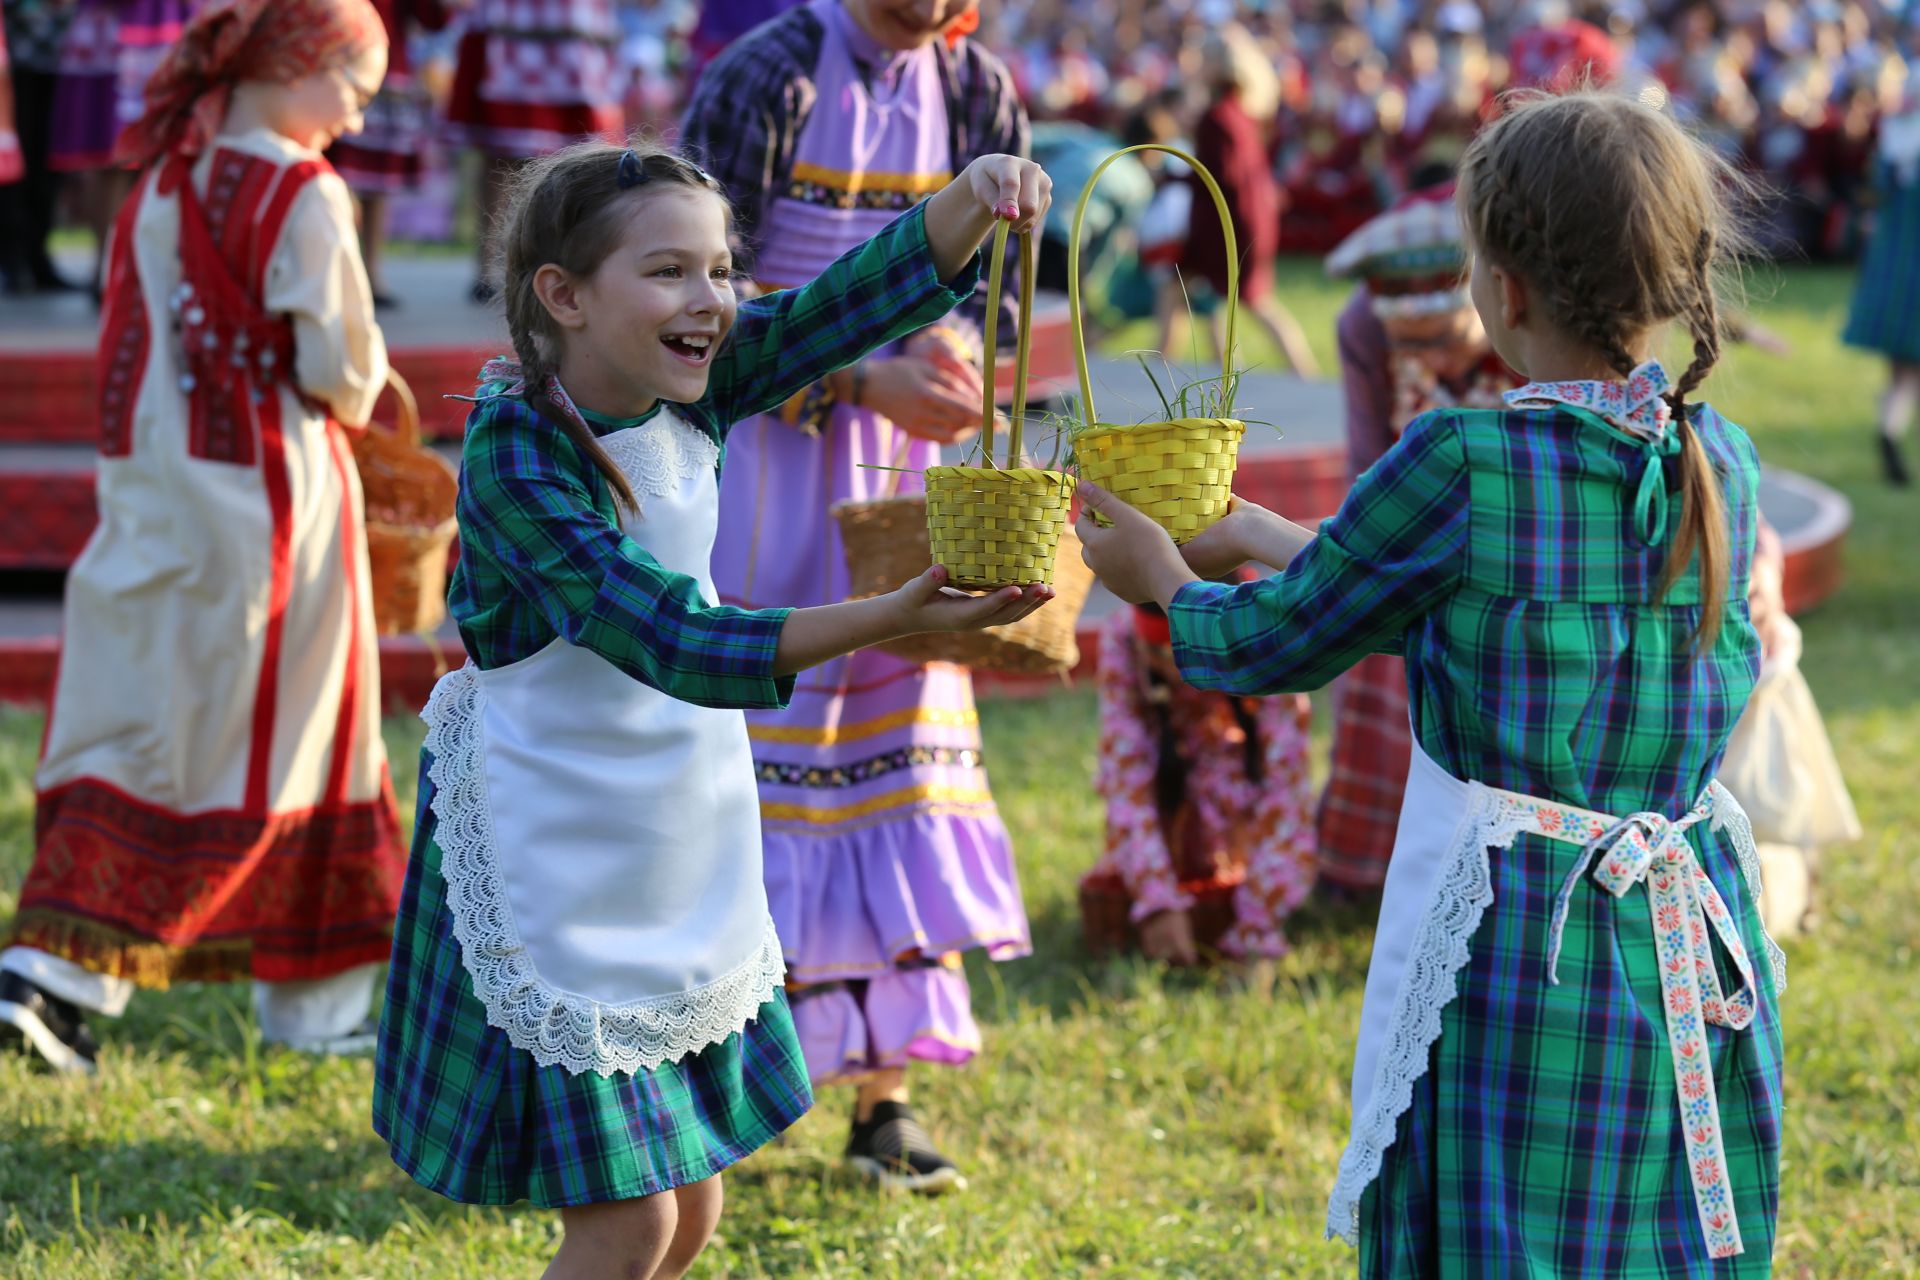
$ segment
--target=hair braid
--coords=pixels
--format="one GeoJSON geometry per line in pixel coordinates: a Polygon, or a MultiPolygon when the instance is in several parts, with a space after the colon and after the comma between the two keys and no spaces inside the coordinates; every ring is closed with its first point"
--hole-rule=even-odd
{"type": "Polygon", "coordinates": [[[1637,366],[1620,335],[1617,308],[1608,305],[1590,257],[1574,254],[1567,238],[1554,235],[1520,171],[1524,158],[1516,148],[1496,157],[1491,212],[1502,225],[1497,238],[1506,248],[1521,275],[1550,290],[1549,310],[1607,358],[1610,366],[1624,378],[1637,366]]]}
{"type": "Polygon", "coordinates": [[[561,430],[599,473],[608,486],[617,507],[637,516],[640,506],[628,480],[590,430],[550,398],[546,385],[558,372],[535,328],[536,314],[545,315],[533,288],[531,273],[523,272],[507,275],[505,298],[510,340],[521,368],[526,403],[541,417],[561,430]]]}
{"type": "Polygon", "coordinates": [[[1730,574],[1730,538],[1718,477],[1687,412],[1686,395],[1702,383],[1720,358],[1722,329],[1711,276],[1713,241],[1710,227],[1701,234],[1694,253],[1693,297],[1686,313],[1695,356],[1671,393],[1672,429],[1679,433],[1683,517],[1671,545],[1658,592],[1663,598],[1686,570],[1699,549],[1701,610],[1692,641],[1701,648],[1718,633],[1723,617],[1730,574]]]}

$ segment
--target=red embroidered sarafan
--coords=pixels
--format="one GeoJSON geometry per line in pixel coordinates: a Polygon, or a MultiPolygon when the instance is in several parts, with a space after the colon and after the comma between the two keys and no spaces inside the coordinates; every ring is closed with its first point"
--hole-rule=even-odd
{"type": "Polygon", "coordinates": [[[319,978],[386,957],[405,864],[396,854],[402,839],[390,784],[374,802],[264,816],[235,811],[181,814],[153,806],[98,780],[84,779],[40,794],[36,814],[36,854],[9,942],[40,949],[153,988],[177,981],[220,981],[251,977],[271,981],[319,978]]]}

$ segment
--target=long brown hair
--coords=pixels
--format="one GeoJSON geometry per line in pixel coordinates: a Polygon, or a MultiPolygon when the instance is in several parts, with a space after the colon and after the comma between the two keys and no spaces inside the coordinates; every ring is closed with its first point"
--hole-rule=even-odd
{"type": "Polygon", "coordinates": [[[507,324],[515,354],[522,368],[529,406],[561,430],[603,476],[617,504],[634,513],[640,506],[626,478],[588,428],[552,401],[545,388],[559,366],[561,333],[534,290],[534,277],[541,267],[552,263],[577,279],[590,278],[620,243],[633,200],[667,187],[693,187],[711,192],[727,207],[726,198],[716,182],[696,165],[662,146],[641,142],[628,149],[597,141],[575,145],[523,165],[512,183],[498,229],[498,251],[507,324]]]}
{"type": "Polygon", "coordinates": [[[1736,206],[1754,193],[1752,184],[1660,110],[1619,94],[1584,88],[1560,96],[1521,94],[1506,99],[1503,115],[1476,138],[1462,159],[1456,199],[1473,250],[1525,280],[1540,296],[1548,319],[1598,351],[1623,378],[1636,367],[1629,345],[1667,321],[1683,321],[1692,339],[1693,359],[1669,392],[1673,429],[1679,433],[1683,517],[1670,545],[1656,600],[1665,597],[1698,553],[1702,606],[1693,641],[1697,649],[1712,645],[1722,622],[1730,572],[1730,535],[1718,479],[1688,415],[1686,400],[1719,361],[1723,336],[1721,293],[1739,288],[1739,263],[1750,243],[1738,224],[1736,206]]]}

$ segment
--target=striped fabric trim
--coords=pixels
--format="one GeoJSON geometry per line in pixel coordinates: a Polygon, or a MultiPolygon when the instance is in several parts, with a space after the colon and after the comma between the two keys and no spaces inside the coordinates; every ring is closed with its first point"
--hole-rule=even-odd
{"type": "Polygon", "coordinates": [[[875,781],[916,767],[942,767],[976,769],[983,768],[983,753],[977,748],[934,747],[914,745],[833,767],[791,762],[755,761],[756,781],[765,784],[824,789],[844,789],[875,781]]]}
{"type": "Polygon", "coordinates": [[[821,826],[829,826],[864,818],[893,809],[922,806],[942,813],[970,809],[991,809],[993,802],[991,792],[983,787],[922,784],[882,794],[854,804],[836,806],[801,803],[762,803],[761,811],[763,822],[790,822],[821,826]]]}
{"type": "Polygon", "coordinates": [[[834,169],[804,161],[795,161],[789,179],[797,183],[810,183],[853,194],[868,192],[887,192],[920,196],[931,195],[951,183],[953,175],[949,172],[913,173],[875,171],[857,171],[834,169]]]}
{"type": "Polygon", "coordinates": [[[757,723],[750,718],[748,729],[750,739],[760,742],[829,746],[861,740],[906,727],[977,728],[979,723],[977,710],[970,708],[911,707],[863,721],[819,727],[757,723]]]}

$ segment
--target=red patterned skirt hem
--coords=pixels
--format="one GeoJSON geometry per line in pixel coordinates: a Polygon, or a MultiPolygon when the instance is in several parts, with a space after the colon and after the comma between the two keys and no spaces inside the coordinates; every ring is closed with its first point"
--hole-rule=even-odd
{"type": "Polygon", "coordinates": [[[89,969],[159,989],[181,981],[220,981],[251,977],[271,982],[323,978],[387,956],[405,868],[406,850],[391,789],[383,783],[378,799],[339,807],[260,815],[231,810],[182,815],[144,801],[98,779],[81,779],[40,793],[36,818],[36,855],[23,887],[8,941],[49,951],[89,969]]]}

